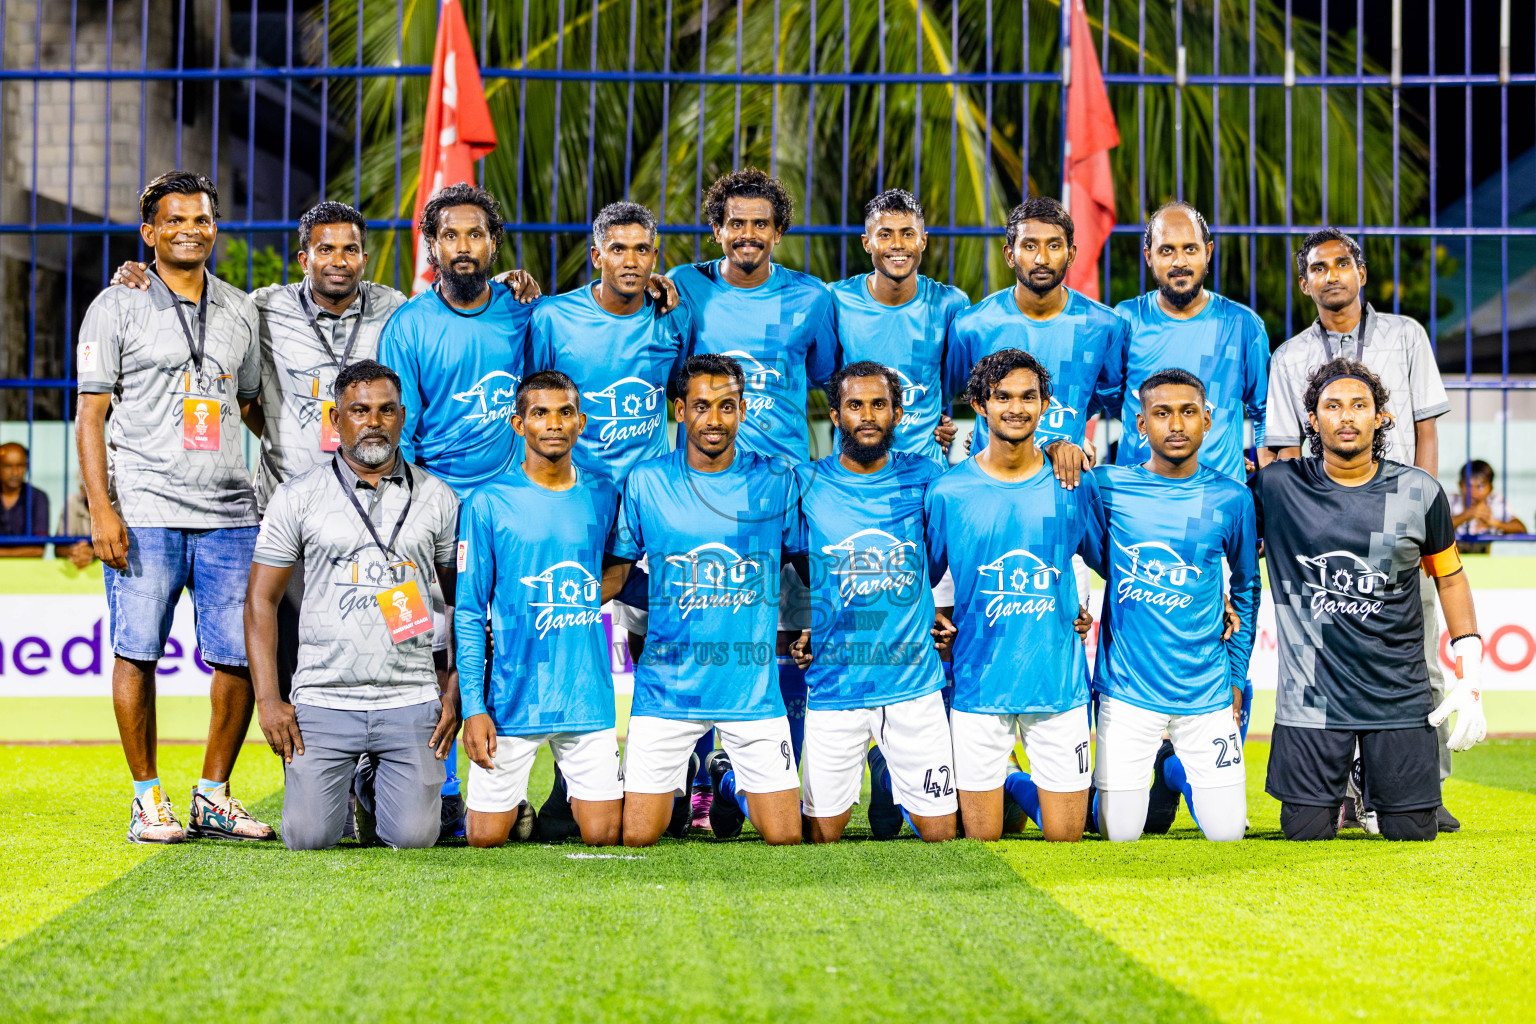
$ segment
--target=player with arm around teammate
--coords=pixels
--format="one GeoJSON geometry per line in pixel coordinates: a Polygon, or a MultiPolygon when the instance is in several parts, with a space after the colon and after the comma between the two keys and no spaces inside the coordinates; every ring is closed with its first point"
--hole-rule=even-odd
{"type": "Polygon", "coordinates": [[[1034,807],[1020,799],[1050,841],[1078,841],[1083,833],[1090,781],[1089,684],[1085,651],[1074,626],[1080,607],[1069,563],[1079,553],[1092,569],[1102,568],[1102,517],[1097,484],[1090,473],[1071,491],[1060,486],[1035,443],[1035,429],[1051,402],[1051,376],[1029,353],[1009,348],[982,358],[973,369],[967,391],[974,411],[988,422],[988,446],[932,483],[926,499],[927,545],[934,577],[949,567],[955,579],[954,699],[951,713],[955,782],[967,837],[997,840],[1004,826],[1004,788],[1015,732],[1021,736],[1030,761],[1034,807]]]}
{"type": "Polygon", "coordinates": [[[891,791],[924,841],[942,841],[956,836],[950,731],[941,692],[945,680],[931,634],[936,620],[925,547],[923,502],[929,484],[942,473],[938,463],[927,456],[890,450],[903,411],[901,381],[894,370],[868,360],[838,369],[828,386],[840,453],[796,468],[800,492],[798,548],[809,556],[813,625],[795,645],[807,669],[808,701],[802,771],[806,834],[812,842],[840,839],[858,799],[869,742],[877,742],[889,767],[891,791]]]}
{"type": "Polygon", "coordinates": [[[1422,470],[1384,459],[1389,395],[1379,378],[1361,363],[1339,357],[1313,371],[1303,397],[1312,457],[1269,463],[1252,484],[1276,613],[1280,654],[1276,716],[1265,790],[1282,802],[1281,824],[1287,839],[1333,839],[1357,743],[1363,763],[1367,802],[1377,811],[1380,831],[1388,839],[1434,840],[1441,797],[1435,728],[1456,713],[1449,749],[1467,750],[1487,733],[1480,697],[1481,637],[1478,633],[1472,595],[1456,548],[1449,504],[1435,479],[1422,470]],[[1437,706],[1433,699],[1423,655],[1424,620],[1419,596],[1420,566],[1434,579],[1450,633],[1459,682],[1437,706]]]}
{"type": "Polygon", "coordinates": [[[547,741],[564,777],[574,817],[588,845],[612,845],[620,841],[623,783],[616,733],[613,685],[601,614],[604,551],[617,510],[617,491],[605,477],[574,466],[571,454],[586,423],[575,382],[559,371],[543,370],[529,375],[520,386],[512,425],[526,443],[523,463],[504,477],[473,491],[460,520],[458,602],[455,608],[457,654],[465,712],[464,744],[469,758],[466,836],[471,847],[500,846],[507,841],[527,794],[528,779],[540,744],[547,741]],[[488,620],[494,653],[487,678],[485,642],[488,620]]]}
{"type": "Polygon", "coordinates": [[[1099,831],[1112,842],[1138,839],[1147,817],[1150,782],[1165,730],[1189,777],[1191,810],[1207,839],[1240,840],[1246,828],[1246,783],[1238,724],[1260,590],[1252,497],[1245,486],[1199,463],[1198,452],[1210,421],[1203,384],[1186,370],[1170,369],[1151,374],[1141,386],[1137,430],[1148,439],[1149,459],[1140,466],[1106,465],[1095,470],[1106,521],[1106,592],[1101,618],[1094,688],[1098,695],[1095,782],[1099,831]],[[1231,565],[1230,591],[1237,622],[1226,623],[1222,560],[1231,565]]]}

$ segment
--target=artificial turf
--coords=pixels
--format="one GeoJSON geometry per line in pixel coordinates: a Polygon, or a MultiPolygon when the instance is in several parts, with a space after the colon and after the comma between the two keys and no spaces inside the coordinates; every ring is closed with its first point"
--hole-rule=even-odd
{"type": "MultiPolygon", "coordinates": [[[[1431,844],[1392,844],[1354,832],[1331,844],[1291,844],[1277,838],[1278,805],[1261,794],[1265,745],[1249,743],[1251,838],[1241,844],[1206,844],[1183,812],[1170,835],[1127,845],[1047,846],[1033,832],[999,843],[871,842],[856,811],[852,840],[834,847],[770,849],[755,841],[667,840],[650,851],[588,851],[577,844],[404,852],[350,847],[298,856],[273,845],[194,842],[156,851],[123,843],[127,799],[120,755],[110,747],[0,747],[0,842],[5,898],[0,910],[0,1021],[51,1020],[585,1020],[686,1021],[1065,1020],[1532,1019],[1536,1014],[1536,885],[1536,742],[1496,741],[1459,757],[1445,796],[1466,827],[1431,844]]],[[[236,792],[269,821],[280,818],[280,771],[264,749],[249,746],[236,773],[236,792]]],[[[197,770],[198,748],[163,749],[161,774],[180,809],[197,770]]],[[[547,754],[536,770],[534,793],[549,787],[547,754]]]]}

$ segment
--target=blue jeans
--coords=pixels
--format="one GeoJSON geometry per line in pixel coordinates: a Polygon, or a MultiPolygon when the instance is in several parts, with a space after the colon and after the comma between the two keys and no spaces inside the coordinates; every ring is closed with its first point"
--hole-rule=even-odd
{"type": "Polygon", "coordinates": [[[208,664],[241,667],[247,665],[243,621],[244,596],[259,528],[254,526],[203,530],[129,526],[126,571],[104,570],[111,621],[112,648],[117,656],[136,661],[157,661],[162,657],[182,590],[192,589],[197,640],[203,660],[208,664]]]}

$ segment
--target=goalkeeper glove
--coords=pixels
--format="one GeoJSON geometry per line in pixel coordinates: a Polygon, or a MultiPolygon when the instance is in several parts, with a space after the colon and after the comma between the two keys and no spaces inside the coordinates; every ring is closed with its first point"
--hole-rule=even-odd
{"type": "Polygon", "coordinates": [[[1481,702],[1480,681],[1483,640],[1478,634],[1468,634],[1453,641],[1451,645],[1459,682],[1428,716],[1428,724],[1438,728],[1453,713],[1457,713],[1457,719],[1448,741],[1448,748],[1453,751],[1467,750],[1486,737],[1487,723],[1481,702]]]}

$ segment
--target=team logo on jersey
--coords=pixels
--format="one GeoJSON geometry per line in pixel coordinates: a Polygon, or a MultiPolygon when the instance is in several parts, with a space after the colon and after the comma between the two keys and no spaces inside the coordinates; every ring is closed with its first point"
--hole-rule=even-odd
{"type": "Polygon", "coordinates": [[[682,570],[684,578],[670,581],[670,585],[679,589],[677,601],[684,619],[692,612],[715,608],[728,608],[732,615],[742,607],[753,605],[762,599],[761,587],[762,565],[757,560],[742,556],[724,543],[707,542],[686,553],[667,556],[666,562],[682,570]]]}
{"type": "Polygon", "coordinates": [[[210,354],[205,357],[201,375],[196,370],[194,361],[189,357],[176,367],[158,367],[159,371],[171,381],[171,394],[187,397],[205,397],[222,398],[227,395],[232,387],[233,376],[226,372],[218,360],[210,354]]]}
{"type": "Polygon", "coordinates": [[[921,400],[928,390],[926,385],[915,382],[907,375],[898,369],[890,367],[897,375],[901,385],[903,408],[907,413],[896,427],[899,431],[914,431],[920,428],[916,417],[910,415],[912,408],[921,400]]]}
{"type": "Polygon", "coordinates": [[[747,352],[736,350],[721,354],[736,359],[742,366],[745,376],[747,393],[744,397],[744,412],[765,411],[774,407],[776,398],[763,392],[779,389],[782,385],[784,375],[781,371],[765,364],[747,352]]]}
{"type": "Polygon", "coordinates": [[[378,607],[377,600],[379,593],[397,588],[415,578],[418,568],[416,563],[408,559],[391,561],[382,558],[377,547],[371,541],[344,555],[330,558],[330,564],[341,571],[341,578],[333,580],[333,586],[338,589],[337,606],[338,616],[345,622],[355,611],[378,607]]]}
{"type": "Polygon", "coordinates": [[[484,375],[468,390],[452,394],[455,400],[469,404],[473,410],[462,417],[475,423],[509,422],[515,411],[515,395],[520,382],[519,377],[507,371],[497,370],[484,375]]]}
{"type": "Polygon", "coordinates": [[[575,561],[565,560],[551,566],[538,575],[519,578],[520,582],[534,590],[537,596],[528,606],[539,610],[534,621],[541,640],[553,630],[574,627],[592,626],[601,622],[600,602],[601,582],[586,567],[575,561]]]}
{"type": "Polygon", "coordinates": [[[903,593],[916,582],[921,562],[916,543],[898,538],[881,530],[871,528],[854,533],[837,544],[824,546],[821,550],[833,559],[828,572],[838,579],[838,592],[843,598],[845,607],[857,598],[889,591],[903,593]]]}
{"type": "Polygon", "coordinates": [[[1030,552],[1022,549],[1013,549],[977,569],[982,577],[982,588],[979,593],[988,598],[984,611],[987,625],[992,625],[1000,618],[1016,616],[1033,616],[1037,621],[1056,607],[1055,595],[1050,593],[1062,574],[1059,570],[1030,552]]]}
{"type": "Polygon", "coordinates": [[[335,365],[328,362],[305,368],[288,368],[286,372],[294,387],[289,393],[300,401],[299,410],[300,425],[307,427],[320,420],[323,404],[334,399],[335,365]]]}
{"type": "Polygon", "coordinates": [[[1128,600],[1152,604],[1170,611],[1189,607],[1194,597],[1181,589],[1200,578],[1203,573],[1200,568],[1187,562],[1167,544],[1159,541],[1147,541],[1127,547],[1116,542],[1116,547],[1129,558],[1129,567],[1116,586],[1117,604],[1128,600]]]}
{"type": "Polygon", "coordinates": [[[1053,397],[1050,405],[1041,419],[1040,426],[1054,430],[1069,430],[1076,421],[1079,414],[1076,409],[1058,401],[1053,397]]]}
{"type": "Polygon", "coordinates": [[[1381,610],[1383,603],[1380,597],[1389,582],[1389,576],[1352,552],[1338,550],[1315,556],[1295,555],[1298,562],[1315,577],[1304,582],[1312,592],[1310,604],[1314,620],[1325,614],[1353,615],[1362,620],[1381,610]]]}
{"type": "Polygon", "coordinates": [[[588,413],[589,417],[602,423],[597,435],[599,450],[607,450],[617,443],[639,438],[649,438],[661,426],[665,413],[665,387],[651,384],[641,378],[630,376],[616,381],[603,390],[583,393],[584,398],[596,403],[595,408],[588,413]]]}

